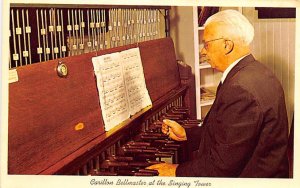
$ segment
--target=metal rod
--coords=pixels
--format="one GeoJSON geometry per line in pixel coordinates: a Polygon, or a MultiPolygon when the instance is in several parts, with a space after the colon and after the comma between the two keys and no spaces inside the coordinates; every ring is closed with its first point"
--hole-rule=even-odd
{"type": "Polygon", "coordinates": [[[19,12],[18,10],[16,11],[17,17],[17,24],[16,33],[18,37],[19,54],[20,58],[19,57],[20,61],[20,65],[22,66],[23,65],[22,62],[22,54],[21,41],[21,37],[22,31],[20,27],[19,18],[19,12]]]}
{"type": "Polygon", "coordinates": [[[122,21],[122,17],[121,19],[122,15],[122,14],[121,10],[123,9],[118,9],[118,25],[117,23],[118,27],[118,31],[117,29],[118,34],[116,35],[118,35],[117,38],[119,47],[121,44],[121,36],[122,28],[121,30],[122,26],[121,25],[122,21]]]}
{"type": "Polygon", "coordinates": [[[51,46],[51,56],[53,60],[54,58],[54,46],[53,42],[54,44],[53,37],[53,29],[54,31],[53,26],[53,20],[52,9],[49,9],[49,24],[48,31],[50,32],[51,46]]]}
{"type": "Polygon", "coordinates": [[[25,65],[29,64],[28,63],[28,53],[26,45],[27,45],[26,39],[26,35],[25,26],[26,28],[25,24],[25,20],[24,9],[22,9],[22,23],[23,33],[24,47],[23,56],[25,60],[25,65]]]}
{"type": "Polygon", "coordinates": [[[109,43],[110,44],[109,48],[111,48],[111,37],[112,33],[111,35],[112,29],[112,23],[111,22],[112,18],[110,17],[112,17],[111,13],[112,15],[110,8],[109,10],[109,18],[108,25],[109,23],[108,28],[108,37],[106,37],[110,40],[109,43]]]}
{"type": "Polygon", "coordinates": [[[128,23],[127,31],[127,35],[126,40],[127,38],[127,44],[130,44],[131,42],[131,18],[130,9],[127,9],[127,25],[128,23]]]}
{"type": "Polygon", "coordinates": [[[116,29],[117,25],[116,20],[116,13],[115,9],[112,9],[112,39],[111,37],[112,43],[112,47],[115,47],[116,45],[116,29]]]}
{"type": "Polygon", "coordinates": [[[85,41],[84,43],[85,39],[85,24],[83,14],[83,10],[81,10],[81,19],[82,23],[81,21],[82,33],[82,39],[83,51],[84,53],[84,47],[85,41]]]}
{"type": "Polygon", "coordinates": [[[41,10],[41,21],[42,25],[41,30],[41,34],[43,38],[42,37],[43,41],[43,49],[44,57],[44,61],[46,61],[46,47],[45,34],[46,34],[44,26],[44,19],[43,10],[41,10]]]}
{"type": "Polygon", "coordinates": [[[119,44],[118,37],[119,39],[118,35],[119,31],[118,20],[119,22],[118,17],[118,9],[114,9],[114,47],[116,47],[119,45],[118,42],[119,44]]]}
{"type": "Polygon", "coordinates": [[[153,10],[150,10],[150,27],[149,31],[150,35],[150,39],[152,40],[154,36],[153,33],[153,25],[154,21],[153,16],[153,10]]]}
{"type": "Polygon", "coordinates": [[[135,26],[136,24],[135,20],[136,16],[135,13],[135,9],[131,9],[131,27],[132,25],[131,30],[131,35],[132,39],[131,39],[133,44],[134,42],[135,44],[135,32],[134,34],[135,30],[135,26]]]}
{"type": "Polygon", "coordinates": [[[78,34],[79,26],[77,20],[77,14],[78,10],[74,10],[75,14],[75,18],[74,16],[75,22],[73,23],[75,23],[74,27],[76,40],[76,54],[78,54],[79,46],[78,48],[79,44],[79,39],[78,34]]]}
{"type": "Polygon", "coordinates": [[[13,36],[13,40],[14,50],[13,59],[15,62],[15,66],[18,67],[18,64],[19,56],[17,52],[16,45],[16,36],[14,18],[14,13],[13,9],[11,10],[12,24],[13,36]]]}
{"type": "Polygon", "coordinates": [[[154,40],[156,38],[155,31],[155,24],[156,26],[155,19],[155,10],[152,10],[152,35],[154,40]]]}
{"type": "Polygon", "coordinates": [[[47,59],[45,60],[49,60],[50,56],[49,58],[50,55],[49,55],[51,52],[52,49],[53,52],[53,48],[50,50],[49,46],[48,37],[48,28],[47,30],[48,26],[47,17],[47,12],[48,11],[44,10],[45,22],[45,27],[46,41],[46,55],[47,59]]]}
{"type": "Polygon", "coordinates": [[[26,9],[26,18],[27,22],[26,27],[26,31],[28,40],[28,44],[29,58],[29,64],[32,64],[31,51],[31,42],[30,38],[31,28],[29,22],[28,9],[26,9]]]}
{"type": "Polygon", "coordinates": [[[89,10],[87,10],[87,15],[88,29],[88,40],[87,45],[89,49],[89,53],[91,51],[91,47],[90,34],[90,24],[91,26],[89,15],[89,10]]]}
{"type": "Polygon", "coordinates": [[[152,30],[151,32],[152,25],[151,27],[152,23],[151,20],[152,16],[151,18],[151,11],[153,10],[149,9],[148,10],[148,32],[147,30],[148,34],[148,39],[146,40],[151,40],[152,38],[152,30]]]}
{"type": "Polygon", "coordinates": [[[96,17],[96,13],[94,8],[92,11],[93,15],[92,13],[93,18],[94,28],[93,27],[94,33],[93,32],[94,36],[92,37],[94,37],[93,41],[94,39],[94,50],[98,50],[98,46],[97,33],[97,28],[96,17]]]}
{"type": "Polygon", "coordinates": [[[100,24],[98,11],[96,8],[95,12],[96,10],[95,14],[96,26],[96,32],[97,38],[96,36],[97,40],[97,51],[100,47],[100,33],[99,28],[100,30],[100,24]]]}
{"type": "Polygon", "coordinates": [[[115,47],[116,45],[116,29],[117,25],[116,20],[116,13],[115,9],[112,9],[112,37],[111,39],[112,43],[112,47],[115,47]]]}
{"type": "Polygon", "coordinates": [[[62,55],[62,46],[61,35],[62,29],[61,31],[60,16],[60,12],[58,8],[57,11],[57,23],[56,30],[58,33],[59,48],[59,56],[61,59],[62,55]]]}
{"type": "Polygon", "coordinates": [[[131,13],[131,9],[128,9],[128,30],[129,42],[127,43],[131,44],[132,42],[132,25],[131,18],[132,14],[131,13]]]}
{"type": "Polygon", "coordinates": [[[149,10],[147,9],[145,9],[145,22],[146,20],[145,25],[145,40],[148,40],[149,36],[149,27],[148,29],[149,23],[149,10]]]}
{"type": "Polygon", "coordinates": [[[71,32],[72,28],[70,18],[70,13],[69,8],[67,12],[68,16],[68,23],[67,28],[69,36],[68,40],[69,42],[69,47],[68,56],[70,56],[72,52],[71,37],[71,32]]]}
{"type": "Polygon", "coordinates": [[[157,23],[158,21],[157,25],[158,33],[158,38],[161,38],[161,33],[159,25],[160,27],[160,11],[158,11],[157,14],[157,23]]]}
{"type": "Polygon", "coordinates": [[[145,8],[144,10],[143,8],[141,16],[142,17],[142,21],[141,22],[142,26],[140,27],[142,27],[141,31],[142,35],[141,37],[141,41],[144,41],[145,33],[145,19],[144,21],[145,17],[145,14],[144,16],[145,12],[145,8]]]}
{"type": "Polygon", "coordinates": [[[100,49],[99,48],[98,35],[97,31],[98,30],[99,26],[100,26],[98,22],[97,21],[97,11],[95,8],[93,11],[93,15],[95,26],[94,31],[95,39],[94,37],[95,41],[96,50],[100,49]]]}
{"type": "Polygon", "coordinates": [[[112,41],[113,33],[113,9],[110,9],[109,12],[109,33],[110,47],[111,49],[113,46],[113,39],[112,41]]]}
{"type": "Polygon", "coordinates": [[[140,40],[141,34],[141,23],[140,25],[141,19],[141,10],[138,10],[137,13],[137,42],[141,41],[140,40]]]}
{"type": "Polygon", "coordinates": [[[54,51],[55,59],[57,59],[57,56],[59,52],[57,45],[57,37],[56,33],[57,29],[56,22],[56,18],[55,9],[52,9],[53,22],[54,32],[53,30],[54,34],[54,51]]]}
{"type": "MultiPolygon", "coordinates": [[[[9,54],[9,67],[10,70],[12,68],[12,64],[11,57],[9,54]]],[[[9,30],[9,41],[11,44],[11,30],[9,30]]],[[[11,53],[11,51],[9,47],[9,53],[10,55],[11,53]]]]}
{"type": "Polygon", "coordinates": [[[134,9],[133,12],[133,20],[132,18],[134,26],[133,29],[133,42],[136,43],[137,41],[137,9],[134,9]]]}
{"type": "Polygon", "coordinates": [[[77,50],[77,46],[75,42],[76,40],[75,32],[74,19],[74,11],[72,8],[71,13],[72,27],[73,42],[72,51],[73,52],[72,55],[75,55],[76,53],[75,49],[76,50],[77,50]]]}
{"type": "Polygon", "coordinates": [[[170,37],[169,36],[170,27],[169,29],[170,24],[170,19],[169,10],[166,9],[165,12],[165,33],[166,37],[170,37]]]}
{"type": "Polygon", "coordinates": [[[41,45],[40,32],[39,21],[39,17],[38,10],[36,10],[37,25],[38,37],[38,45],[37,52],[39,55],[39,60],[41,63],[42,59],[41,55],[43,50],[42,51],[41,45]]]}
{"type": "Polygon", "coordinates": [[[116,47],[119,46],[119,39],[120,41],[119,32],[120,25],[119,16],[119,9],[115,9],[115,20],[116,24],[115,33],[115,40],[116,38],[115,45],[116,47]]]}
{"type": "Polygon", "coordinates": [[[141,12],[141,41],[143,41],[143,38],[145,34],[144,33],[144,8],[141,12]]]}
{"type": "Polygon", "coordinates": [[[122,9],[122,45],[126,45],[126,27],[127,29],[126,14],[125,9],[122,9]]]}
{"type": "Polygon", "coordinates": [[[100,30],[100,34],[101,40],[100,38],[101,44],[100,48],[102,49],[106,48],[105,47],[104,41],[105,41],[104,37],[105,27],[104,29],[105,25],[105,24],[103,20],[104,20],[103,15],[104,17],[103,13],[103,9],[101,9],[99,10],[100,18],[100,27],[101,25],[100,30]]]}
{"type": "Polygon", "coordinates": [[[157,18],[158,10],[155,10],[154,13],[154,27],[155,39],[159,38],[158,37],[158,31],[157,22],[158,22],[157,18]]]}
{"type": "Polygon", "coordinates": [[[128,17],[128,12],[126,8],[125,11],[124,17],[125,25],[125,45],[129,44],[128,43],[129,37],[128,31],[129,33],[129,26],[128,19],[129,15],[128,17]]]}
{"type": "Polygon", "coordinates": [[[95,23],[94,22],[93,11],[91,8],[91,21],[90,25],[91,29],[91,34],[92,38],[91,36],[92,44],[92,49],[94,52],[95,46],[94,31],[95,23]]]}
{"type": "Polygon", "coordinates": [[[155,9],[153,13],[155,15],[153,16],[154,18],[153,33],[154,31],[153,35],[154,33],[154,37],[156,40],[157,36],[157,26],[156,28],[157,24],[156,12],[157,12],[155,9]]]}
{"type": "MultiPolygon", "coordinates": [[[[9,68],[10,70],[12,66],[11,63],[11,56],[10,58],[11,53],[10,48],[11,48],[9,45],[8,53],[10,54],[8,58],[9,60],[9,68]]],[[[11,40],[11,32],[9,29],[9,40],[11,40]]]]}
{"type": "Polygon", "coordinates": [[[82,36],[82,25],[81,14],[81,10],[78,10],[79,25],[79,40],[80,38],[79,48],[80,50],[79,51],[81,55],[83,47],[82,36]]]}
{"type": "Polygon", "coordinates": [[[102,29],[101,14],[101,10],[100,9],[96,10],[98,11],[98,15],[99,29],[99,34],[98,38],[99,42],[98,41],[99,45],[99,47],[102,51],[103,47],[102,33],[102,29]]]}
{"type": "Polygon", "coordinates": [[[130,23],[128,23],[129,18],[128,11],[126,8],[124,11],[124,16],[125,28],[124,32],[125,38],[125,45],[129,44],[129,29],[130,23]]]}
{"type": "Polygon", "coordinates": [[[105,30],[104,34],[105,42],[105,48],[108,48],[108,39],[107,41],[108,35],[107,37],[108,33],[106,29],[106,27],[108,27],[106,20],[106,11],[104,11],[104,18],[105,30]]]}
{"type": "Polygon", "coordinates": [[[102,24],[103,28],[102,26],[103,31],[103,35],[104,47],[103,45],[104,49],[106,49],[107,45],[106,34],[106,20],[105,22],[106,18],[104,17],[106,17],[105,10],[104,8],[101,13],[102,13],[102,24]]]}
{"type": "Polygon", "coordinates": [[[63,54],[63,58],[64,57],[66,56],[65,52],[66,54],[66,48],[64,38],[64,27],[63,16],[63,12],[61,9],[61,17],[60,15],[61,19],[62,33],[62,45],[61,50],[63,54]]]}
{"type": "Polygon", "coordinates": [[[93,37],[94,43],[94,50],[98,50],[98,46],[97,35],[97,30],[96,26],[97,28],[96,19],[96,13],[94,8],[92,11],[92,17],[94,25],[93,31],[94,30],[93,36],[94,38],[93,37]]]}
{"type": "Polygon", "coordinates": [[[145,41],[146,37],[146,35],[147,29],[146,31],[147,27],[146,29],[147,26],[146,15],[147,12],[146,11],[148,10],[144,9],[143,12],[143,36],[142,41],[145,41]]]}
{"type": "Polygon", "coordinates": [[[128,40],[128,44],[131,44],[132,42],[132,38],[131,33],[132,35],[131,30],[132,26],[131,19],[131,9],[128,9],[128,21],[127,19],[128,25],[128,36],[129,36],[128,40]]]}
{"type": "Polygon", "coordinates": [[[121,41],[122,45],[125,45],[126,36],[125,35],[126,30],[125,26],[126,28],[125,17],[125,11],[123,8],[121,11],[121,16],[122,30],[122,37],[121,41]]]}
{"type": "Polygon", "coordinates": [[[94,30],[95,24],[93,18],[93,11],[91,8],[90,15],[91,24],[90,22],[91,33],[91,48],[93,52],[95,48],[94,37],[94,30]]]}
{"type": "Polygon", "coordinates": [[[135,13],[136,9],[131,9],[131,20],[132,28],[131,29],[132,43],[135,43],[136,38],[135,33],[135,25],[136,25],[135,21],[136,17],[135,13]]]}
{"type": "Polygon", "coordinates": [[[98,11],[97,9],[93,10],[95,11],[95,15],[93,16],[95,16],[95,20],[96,26],[95,30],[97,45],[97,50],[99,50],[100,46],[99,48],[100,42],[100,38],[99,40],[100,36],[99,31],[100,25],[98,11]]]}
{"type": "Polygon", "coordinates": [[[84,23],[82,10],[79,10],[79,17],[80,27],[79,31],[80,35],[80,43],[79,47],[80,49],[80,53],[84,53],[84,27],[85,27],[84,23]]]}

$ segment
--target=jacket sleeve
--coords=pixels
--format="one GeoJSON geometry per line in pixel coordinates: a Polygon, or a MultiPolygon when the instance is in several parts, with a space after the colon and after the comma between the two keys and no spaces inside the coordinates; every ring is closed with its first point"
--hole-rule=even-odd
{"type": "Polygon", "coordinates": [[[215,103],[212,107],[209,117],[205,125],[205,130],[202,134],[204,142],[204,153],[198,153],[197,158],[191,161],[179,165],[176,170],[176,176],[195,176],[226,177],[233,177],[239,175],[254,151],[258,137],[258,133],[262,120],[262,115],[260,107],[254,96],[240,86],[231,86],[230,89],[225,88],[216,99],[215,103]]]}
{"type": "Polygon", "coordinates": [[[194,152],[192,151],[196,151],[199,148],[200,140],[202,132],[202,127],[198,126],[193,127],[188,129],[185,129],[187,138],[187,145],[189,149],[187,150],[194,152]]]}

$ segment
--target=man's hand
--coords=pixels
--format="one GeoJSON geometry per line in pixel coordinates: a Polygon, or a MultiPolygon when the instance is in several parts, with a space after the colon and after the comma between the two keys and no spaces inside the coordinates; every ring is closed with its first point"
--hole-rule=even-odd
{"type": "Polygon", "coordinates": [[[170,138],[177,141],[183,141],[187,140],[185,129],[179,124],[176,122],[168,119],[164,119],[163,121],[162,128],[162,132],[167,135],[169,135],[170,138]]]}
{"type": "Polygon", "coordinates": [[[152,165],[146,168],[146,169],[150,169],[157,170],[159,172],[159,176],[171,176],[175,177],[176,175],[176,169],[178,165],[178,164],[161,163],[159,164],[152,165]]]}

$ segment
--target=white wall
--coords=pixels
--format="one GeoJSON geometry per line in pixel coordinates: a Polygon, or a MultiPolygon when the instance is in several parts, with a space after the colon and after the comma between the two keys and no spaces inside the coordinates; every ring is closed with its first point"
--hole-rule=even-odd
{"type": "Polygon", "coordinates": [[[294,100],[295,66],[295,32],[296,18],[286,19],[258,19],[258,12],[252,7],[250,8],[243,8],[242,11],[244,15],[248,18],[253,25],[255,30],[255,36],[251,46],[252,51],[254,56],[260,61],[270,68],[275,74],[281,82],[285,92],[286,103],[289,121],[289,125],[294,111],[294,100]]]}

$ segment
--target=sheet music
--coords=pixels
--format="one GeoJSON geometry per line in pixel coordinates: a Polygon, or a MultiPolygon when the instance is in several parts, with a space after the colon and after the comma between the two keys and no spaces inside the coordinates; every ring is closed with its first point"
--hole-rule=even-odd
{"type": "Polygon", "coordinates": [[[125,81],[125,84],[127,88],[127,92],[129,101],[130,115],[132,115],[144,108],[152,104],[148,91],[146,87],[141,58],[140,55],[139,48],[134,48],[121,52],[121,53],[123,61],[123,69],[125,81]]]}
{"type": "Polygon", "coordinates": [[[106,131],[107,131],[127,119],[132,115],[146,107],[152,104],[148,91],[146,87],[142,64],[138,47],[131,49],[116,53],[108,54],[92,58],[92,60],[96,77],[101,109],[106,131]]]}
{"type": "Polygon", "coordinates": [[[125,87],[123,74],[121,64],[121,59],[119,58],[119,54],[109,54],[101,56],[95,57],[92,60],[97,80],[97,85],[99,96],[102,114],[105,125],[105,130],[108,131],[116,125],[125,120],[129,118],[130,114],[129,113],[129,108],[127,100],[127,95],[125,87]]]}

